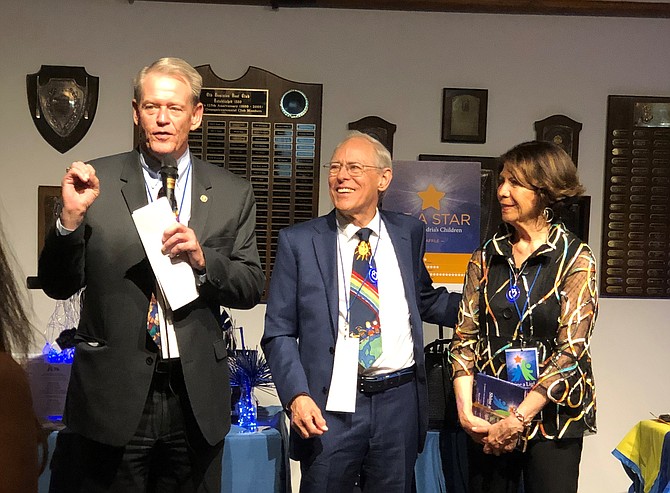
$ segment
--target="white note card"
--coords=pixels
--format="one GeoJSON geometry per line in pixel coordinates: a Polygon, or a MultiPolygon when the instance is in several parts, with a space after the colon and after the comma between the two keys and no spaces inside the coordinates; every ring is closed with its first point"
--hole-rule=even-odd
{"type": "Polygon", "coordinates": [[[198,297],[198,291],[196,286],[194,273],[190,265],[185,261],[171,258],[161,253],[163,231],[177,220],[165,196],[133,212],[132,216],[149,261],[159,284],[171,309],[175,310],[189,303],[198,297]]]}

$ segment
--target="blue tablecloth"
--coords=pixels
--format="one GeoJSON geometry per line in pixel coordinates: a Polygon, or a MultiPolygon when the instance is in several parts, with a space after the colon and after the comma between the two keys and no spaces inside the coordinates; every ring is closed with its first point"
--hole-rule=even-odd
{"type": "Polygon", "coordinates": [[[225,440],[223,460],[221,491],[227,493],[285,493],[290,491],[290,476],[284,444],[279,430],[272,428],[253,433],[244,433],[240,427],[233,425],[225,440]]]}
{"type": "Polygon", "coordinates": [[[457,431],[429,431],[426,440],[423,452],[419,455],[415,467],[415,474],[417,493],[465,493],[467,489],[467,454],[466,443],[467,437],[463,430],[457,431]]]}
{"type": "MultiPolygon", "coordinates": [[[[254,433],[246,432],[234,424],[225,439],[222,469],[222,493],[290,493],[290,470],[288,462],[287,441],[287,432],[282,413],[276,413],[278,409],[270,409],[270,423],[274,426],[254,433]]],[[[39,493],[47,493],[49,488],[50,470],[49,465],[39,479],[39,493]]],[[[48,436],[49,448],[49,462],[54,450],[56,442],[57,432],[53,432],[48,436]]],[[[259,424],[263,423],[259,418],[259,424]]]]}
{"type": "Polygon", "coordinates": [[[427,435],[423,452],[419,456],[415,466],[415,470],[417,493],[447,493],[444,474],[442,468],[441,457],[439,445],[440,433],[436,431],[429,431],[427,435]]]}

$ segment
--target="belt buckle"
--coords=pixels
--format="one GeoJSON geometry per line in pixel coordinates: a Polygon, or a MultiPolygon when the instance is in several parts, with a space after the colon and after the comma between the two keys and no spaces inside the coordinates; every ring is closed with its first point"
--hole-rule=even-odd
{"type": "Polygon", "coordinates": [[[363,376],[360,376],[358,380],[359,391],[365,393],[375,392],[374,391],[373,386],[375,382],[372,378],[363,376]]]}

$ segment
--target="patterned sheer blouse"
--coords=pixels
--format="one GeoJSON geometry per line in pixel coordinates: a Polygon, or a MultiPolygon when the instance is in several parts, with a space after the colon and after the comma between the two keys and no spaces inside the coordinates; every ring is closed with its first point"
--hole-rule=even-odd
{"type": "Polygon", "coordinates": [[[597,313],[597,292],[595,259],[589,247],[558,222],[550,227],[547,243],[531,254],[518,270],[512,255],[512,228],[504,223],[499,232],[472,255],[467,271],[458,321],[451,347],[454,377],[482,372],[507,380],[505,350],[509,348],[538,347],[539,377],[533,389],[547,396],[549,401],[533,422],[529,438],[557,439],[582,436],[586,433],[595,433],[595,386],[591,368],[590,341],[597,313]],[[516,302],[508,301],[506,294],[512,282],[521,290],[516,302]]]}

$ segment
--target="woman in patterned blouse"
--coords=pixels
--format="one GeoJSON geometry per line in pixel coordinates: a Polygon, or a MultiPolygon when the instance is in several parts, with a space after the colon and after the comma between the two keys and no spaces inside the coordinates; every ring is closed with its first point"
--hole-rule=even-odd
{"type": "Polygon", "coordinates": [[[568,493],[577,491],[583,434],[595,432],[595,389],[591,366],[590,342],[597,311],[597,294],[595,260],[590,248],[560,222],[561,210],[584,191],[570,157],[560,147],[544,142],[528,142],[516,146],[499,158],[502,165],[497,193],[504,223],[498,233],[474,253],[468,265],[458,322],[451,347],[454,384],[460,423],[469,436],[468,450],[471,492],[517,492],[521,476],[526,493],[568,493]],[[473,385],[479,372],[512,382],[524,381],[529,391],[518,406],[510,408],[503,419],[483,419],[473,413],[473,385]],[[513,363],[528,360],[523,366],[513,363]]]}

